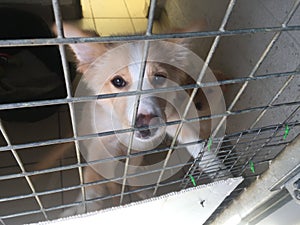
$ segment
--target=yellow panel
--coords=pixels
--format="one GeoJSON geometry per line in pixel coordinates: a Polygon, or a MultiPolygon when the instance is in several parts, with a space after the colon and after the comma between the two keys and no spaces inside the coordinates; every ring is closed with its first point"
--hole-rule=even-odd
{"type": "Polygon", "coordinates": [[[125,4],[123,0],[90,0],[90,1],[94,15],[95,18],[129,18],[129,15],[125,4]]]}
{"type": "Polygon", "coordinates": [[[148,23],[147,19],[132,19],[133,25],[134,23],[135,32],[140,33],[144,33],[146,31],[147,27],[147,23],[148,23]]]}
{"type": "Polygon", "coordinates": [[[75,21],[74,24],[82,29],[87,30],[96,30],[95,26],[94,25],[93,19],[83,18],[83,19],[75,21]]]}
{"type": "MultiPolygon", "coordinates": [[[[146,32],[147,28],[148,20],[146,19],[132,19],[132,21],[134,25],[135,31],[136,33],[140,33],[142,34],[146,32]]],[[[160,33],[158,32],[162,29],[160,29],[160,24],[156,21],[154,21],[152,32],[155,33],[160,33]]]]}
{"type": "Polygon", "coordinates": [[[131,19],[95,19],[95,20],[97,31],[100,35],[105,36],[123,34],[134,33],[134,30],[132,24],[131,19]]]}
{"type": "Polygon", "coordinates": [[[116,34],[123,34],[125,33],[130,34],[137,33],[135,32],[141,33],[146,31],[147,23],[147,18],[146,18],[150,1],[151,0],[81,0],[82,7],[84,19],[77,21],[81,28],[95,29],[97,30],[97,32],[104,36],[116,34]],[[94,28],[93,19],[94,20],[96,28],[94,28]]]}
{"type": "Polygon", "coordinates": [[[92,18],[92,13],[90,5],[90,0],[81,0],[82,11],[84,19],[85,18],[92,18]]]}
{"type": "Polygon", "coordinates": [[[127,6],[129,13],[132,18],[137,18],[135,17],[142,18],[146,18],[150,0],[124,0],[127,6]]]}

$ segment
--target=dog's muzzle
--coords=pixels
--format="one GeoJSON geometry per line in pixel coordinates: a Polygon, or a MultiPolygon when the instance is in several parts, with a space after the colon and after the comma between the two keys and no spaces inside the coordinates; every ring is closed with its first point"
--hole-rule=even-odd
{"type": "Polygon", "coordinates": [[[136,132],[135,130],[135,135],[139,138],[143,139],[147,139],[152,137],[155,136],[155,135],[162,124],[164,120],[159,116],[154,114],[139,114],[136,119],[135,124],[135,128],[137,128],[136,132]]]}

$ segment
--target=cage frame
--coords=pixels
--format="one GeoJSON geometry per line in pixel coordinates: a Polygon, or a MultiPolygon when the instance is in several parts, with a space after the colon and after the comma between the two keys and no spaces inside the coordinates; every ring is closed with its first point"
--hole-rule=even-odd
{"type": "MultiPolygon", "coordinates": [[[[184,86],[179,88],[194,90],[189,100],[190,105],[197,91],[200,88],[231,84],[242,84],[242,86],[233,100],[230,104],[225,113],[177,121],[165,124],[168,126],[176,124],[180,126],[186,123],[204,120],[214,118],[221,118],[221,120],[211,136],[213,143],[217,144],[214,151],[218,152],[221,148],[220,144],[224,142],[225,136],[220,138],[215,136],[224,122],[229,116],[260,111],[260,113],[249,129],[235,134],[238,139],[236,145],[240,143],[243,133],[257,132],[256,138],[264,128],[255,128],[255,126],[265,114],[268,110],[288,106],[298,106],[283,123],[272,125],[275,130],[271,136],[266,140],[261,148],[267,146],[273,138],[282,137],[280,133],[286,125],[291,127],[300,125],[300,123],[290,122],[290,118],[299,111],[300,105],[300,101],[287,102],[274,104],[275,102],[292,81],[296,77],[300,76],[300,67],[293,71],[267,74],[255,75],[259,68],[282,33],[292,31],[300,31],[300,25],[287,25],[300,5],[300,0],[295,0],[294,4],[285,19],[282,21],[281,26],[273,27],[265,27],[245,29],[226,30],[226,25],[236,4],[237,0],[230,0],[221,24],[218,30],[208,31],[166,34],[153,34],[152,31],[154,20],[154,13],[156,5],[156,0],[151,0],[147,29],[145,34],[141,35],[98,37],[88,37],[68,38],[64,37],[63,30],[62,17],[60,11],[59,0],[52,0],[53,11],[58,32],[56,38],[23,39],[13,40],[0,40],[0,47],[33,46],[58,45],[64,73],[67,95],[65,99],[59,99],[3,104],[0,105],[0,110],[67,104],[70,112],[73,137],[56,139],[44,141],[19,144],[11,144],[9,136],[0,122],[0,130],[7,143],[7,146],[0,146],[0,152],[5,151],[10,151],[14,157],[22,173],[0,176],[0,180],[4,180],[16,178],[24,177],[32,192],[31,194],[1,198],[0,202],[3,202],[26,198],[34,198],[39,206],[38,210],[30,211],[8,215],[0,216],[0,224],[6,225],[5,219],[38,213],[42,213],[45,220],[48,220],[47,212],[88,203],[90,200],[85,199],[85,187],[96,184],[84,183],[83,174],[83,168],[91,163],[98,163],[106,160],[85,163],[81,161],[80,152],[79,141],[120,132],[133,132],[136,128],[117,130],[110,132],[80,136],[77,133],[76,122],[73,103],[93,101],[101,99],[118,97],[113,94],[109,94],[94,96],[76,97],[72,96],[72,87],[69,68],[67,60],[65,46],[69,44],[92,42],[100,43],[109,42],[140,41],[138,40],[148,41],[181,38],[198,38],[215,37],[211,46],[203,67],[195,84],[184,86]],[[248,76],[244,77],[214,82],[202,83],[201,81],[222,37],[247,34],[262,33],[274,33],[272,38],[254,66],[248,76]],[[27,148],[47,146],[57,144],[70,143],[71,141],[75,144],[77,164],[47,169],[39,171],[27,172],[21,159],[18,155],[17,150],[27,148]],[[288,78],[274,97],[264,106],[251,107],[240,110],[233,110],[236,103],[244,92],[250,81],[256,81],[284,77],[288,78]],[[36,175],[62,171],[71,169],[78,169],[80,184],[76,186],[41,192],[37,192],[30,177],[36,175]],[[77,189],[81,190],[82,201],[64,205],[47,208],[43,206],[40,196],[77,189]]],[[[155,195],[161,184],[161,179],[165,170],[170,169],[167,165],[169,157],[173,149],[195,144],[201,142],[205,143],[205,152],[208,147],[208,140],[199,140],[199,142],[179,145],[174,146],[178,135],[176,135],[171,146],[167,149],[158,149],[158,151],[166,151],[167,154],[163,168],[161,169],[159,178],[154,188],[153,195],[155,195]]],[[[139,96],[149,93],[156,93],[167,92],[176,90],[176,88],[165,88],[153,90],[142,90],[141,88],[145,66],[145,61],[140,76],[139,89],[135,92],[124,92],[120,96],[139,96]]],[[[120,194],[120,204],[122,204],[124,195],[136,192],[134,191],[125,191],[126,179],[131,176],[127,174],[127,168],[130,157],[137,155],[130,153],[131,146],[130,144],[126,156],[117,157],[114,159],[126,159],[124,176],[115,178],[115,180],[123,179],[122,190],[120,194]]],[[[192,184],[188,177],[191,174],[196,174],[196,165],[201,156],[192,162],[185,164],[191,166],[182,181],[178,181],[184,190],[187,187],[192,184]]],[[[258,149],[249,158],[247,162],[243,165],[240,175],[245,171],[249,163],[260,149],[258,149]]],[[[234,196],[239,194],[243,190],[244,186],[240,186],[227,201],[230,202],[234,196]]],[[[136,98],[135,105],[135,117],[138,107],[139,97],[136,98]]],[[[292,140],[280,142],[280,145],[287,146],[292,140]]],[[[109,196],[101,197],[94,201],[114,197],[114,194],[109,196]]],[[[153,189],[153,187],[146,187],[138,190],[153,189]]],[[[145,51],[144,59],[147,58],[147,51],[145,51]]],[[[201,175],[196,176],[196,183],[201,175]]],[[[97,184],[108,181],[100,181],[95,183],[97,184]]],[[[252,178],[258,176],[256,173],[252,178]]],[[[217,213],[211,217],[216,217],[217,213]]],[[[179,167],[184,165],[176,165],[179,167]]]]}

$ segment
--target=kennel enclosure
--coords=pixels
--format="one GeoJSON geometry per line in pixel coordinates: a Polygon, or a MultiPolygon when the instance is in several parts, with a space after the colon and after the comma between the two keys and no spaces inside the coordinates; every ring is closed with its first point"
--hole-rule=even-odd
{"type": "MultiPolygon", "coordinates": [[[[298,200],[292,194],[298,187],[288,187],[288,181],[296,182],[299,171],[299,101],[300,23],[300,0],[280,1],[254,1],[230,0],[220,3],[208,1],[153,1],[144,3],[147,7],[144,19],[144,32],[140,34],[93,37],[63,38],[62,19],[68,14],[61,10],[66,6],[60,1],[54,0],[45,2],[51,18],[58,27],[58,37],[0,40],[0,48],[9,48],[37,46],[57,46],[63,71],[63,80],[66,90],[66,96],[53,99],[45,99],[36,101],[2,102],[0,106],[1,111],[58,105],[59,109],[47,119],[32,123],[8,122],[2,119],[1,126],[0,169],[1,173],[0,224],[21,224],[56,219],[65,208],[87,204],[93,201],[105,201],[117,196],[100,196],[94,199],[85,199],[85,188],[94,185],[108,181],[102,180],[92,183],[85,183],[82,175],[83,169],[91,163],[100,162],[85,162],[80,153],[79,142],[106,134],[77,135],[74,105],[82,102],[115,97],[110,95],[74,97],[72,87],[72,65],[65,46],[71,43],[96,42],[150,41],[177,38],[192,38],[194,50],[206,62],[199,74],[203,74],[207,68],[221,70],[229,78],[215,82],[202,83],[201,78],[194,84],[183,88],[191,90],[204,87],[225,86],[226,111],[222,114],[194,118],[199,121],[215,118],[220,118],[220,123],[207,139],[197,141],[204,144],[204,151],[216,152],[234,177],[243,177],[244,181],[225,199],[204,224],[225,224],[226,215],[234,214],[239,201],[243,202],[243,196],[257,196],[258,205],[250,201],[241,222],[257,224],[287,203],[298,200]],[[58,145],[63,147],[67,143],[73,143],[73,149],[66,154],[50,168],[34,170],[36,164],[47,155],[56,153],[58,145]],[[206,18],[208,26],[202,32],[164,33],[164,27],[177,25],[186,26],[190,22],[206,18]],[[226,121],[226,133],[218,137],[218,130],[226,121]],[[265,192],[258,193],[254,189],[260,186],[265,192]],[[78,202],[73,196],[80,194],[82,201],[78,202]],[[259,194],[269,193],[268,200],[259,194]]],[[[172,140],[168,140],[166,145],[140,154],[148,155],[163,154],[164,166],[159,170],[157,180],[154,184],[131,191],[125,187],[127,174],[114,179],[122,181],[122,191],[116,195],[121,198],[120,206],[134,200],[134,193],[149,190],[153,190],[153,197],[213,182],[197,165],[200,160],[211,160],[202,158],[202,153],[196,158],[184,163],[170,166],[167,161],[168,152],[184,149],[185,145],[170,146],[172,140]],[[177,168],[182,169],[173,179],[162,181],[161,176],[177,168]]],[[[21,7],[17,0],[13,3],[9,2],[1,3],[0,7],[21,7]]],[[[136,156],[130,153],[112,160],[126,160],[136,156]]],[[[90,20],[97,25],[97,15],[90,20]]],[[[89,1],[92,9],[97,1],[89,1]]],[[[69,1],[76,3],[76,10],[80,4],[76,1],[69,1]]],[[[178,124],[189,121],[174,121],[178,124]]],[[[227,177],[216,177],[217,181],[227,177]]],[[[129,20],[134,24],[136,17],[129,20]]],[[[33,9],[43,6],[34,5],[33,9]]],[[[30,8],[28,3],[25,8],[30,8]]],[[[124,93],[130,95],[136,93],[124,93]]]]}

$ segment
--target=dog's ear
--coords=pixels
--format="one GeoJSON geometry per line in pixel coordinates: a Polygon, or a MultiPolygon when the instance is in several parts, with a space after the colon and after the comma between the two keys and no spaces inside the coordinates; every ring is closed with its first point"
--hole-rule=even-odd
{"type": "MultiPolygon", "coordinates": [[[[93,62],[100,56],[107,51],[107,46],[106,44],[98,43],[79,43],[77,44],[71,44],[69,45],[75,54],[76,57],[78,61],[77,69],[82,73],[85,73],[88,68],[92,62],[93,62]]],[[[63,26],[64,32],[64,36],[67,37],[95,37],[100,36],[94,31],[92,31],[82,30],[73,25],[68,23],[64,23],[63,26]]],[[[57,30],[55,25],[52,29],[55,34],[57,34],[57,30]]]]}
{"type": "MultiPolygon", "coordinates": [[[[197,74],[199,69],[198,61],[196,62],[194,57],[190,57],[193,52],[194,44],[193,39],[191,38],[175,38],[166,40],[167,41],[183,47],[185,48],[172,48],[172,61],[176,62],[177,68],[179,68],[184,71],[189,71],[190,74],[197,74]]],[[[206,23],[205,20],[193,23],[189,26],[187,26],[183,28],[172,28],[163,32],[168,34],[177,33],[196,32],[200,31],[205,30],[206,23]]]]}
{"type": "MultiPolygon", "coordinates": [[[[207,29],[208,25],[207,26],[207,21],[204,19],[203,19],[196,22],[194,22],[188,26],[181,28],[174,28],[167,31],[167,33],[179,33],[196,32],[203,31],[207,29]]],[[[190,43],[190,38],[178,38],[174,39],[169,40],[172,42],[186,46],[188,46],[190,43]]]]}

